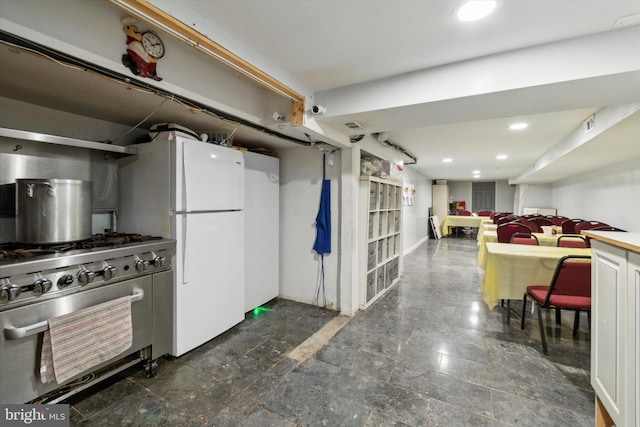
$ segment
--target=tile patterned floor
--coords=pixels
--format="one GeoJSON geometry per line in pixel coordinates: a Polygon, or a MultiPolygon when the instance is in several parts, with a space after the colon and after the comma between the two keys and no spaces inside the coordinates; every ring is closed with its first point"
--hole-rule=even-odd
{"type": "Polygon", "coordinates": [[[514,303],[511,325],[506,325],[504,308],[497,307],[489,311],[479,296],[482,271],[476,267],[476,243],[471,237],[430,240],[404,258],[404,274],[400,283],[369,309],[354,316],[318,351],[302,361],[289,357],[291,351],[336,317],[315,307],[277,299],[267,306],[272,311],[248,315],[245,321],[230,331],[178,359],[160,359],[157,377],[149,379],[139,369],[127,371],[103,386],[72,399],[72,426],[105,426],[549,426],[594,426],[594,393],[589,383],[589,339],[584,318],[577,339],[572,338],[570,313],[565,314],[560,328],[549,317],[547,324],[549,356],[542,356],[537,321],[528,314],[525,331],[520,331],[518,305],[514,303]]]}

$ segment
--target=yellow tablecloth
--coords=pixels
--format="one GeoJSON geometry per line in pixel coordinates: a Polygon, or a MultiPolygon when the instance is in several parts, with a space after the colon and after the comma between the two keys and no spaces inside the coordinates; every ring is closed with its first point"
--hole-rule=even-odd
{"type": "Polygon", "coordinates": [[[447,235],[451,234],[451,228],[456,227],[470,227],[479,228],[481,223],[491,221],[488,217],[466,216],[449,215],[444,218],[442,225],[442,234],[447,235]]]}
{"type": "Polygon", "coordinates": [[[551,280],[556,266],[559,259],[566,255],[591,255],[591,249],[524,245],[491,242],[486,244],[487,251],[486,260],[486,268],[483,286],[483,298],[491,310],[500,299],[506,299],[521,300],[527,286],[533,284],[548,285],[551,280]]]}
{"type": "MultiPolygon", "coordinates": [[[[484,229],[482,239],[478,241],[479,248],[478,249],[477,263],[480,268],[485,269],[486,261],[486,243],[497,243],[497,231],[493,231],[487,230],[488,225],[484,225],[484,229]]],[[[549,235],[542,233],[531,233],[537,237],[540,246],[549,246],[553,247],[557,246],[557,240],[563,234],[549,235]]],[[[565,234],[566,236],[570,234],[565,234]]]]}
{"type": "Polygon", "coordinates": [[[494,233],[497,229],[497,225],[492,222],[482,222],[479,227],[477,235],[477,239],[478,245],[482,244],[484,240],[484,233],[490,231],[494,231],[494,233]]]}

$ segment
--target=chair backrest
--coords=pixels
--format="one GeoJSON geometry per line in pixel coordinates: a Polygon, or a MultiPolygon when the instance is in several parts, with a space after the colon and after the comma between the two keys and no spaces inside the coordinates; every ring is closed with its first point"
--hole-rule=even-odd
{"type": "Polygon", "coordinates": [[[523,224],[515,222],[510,222],[498,225],[497,230],[498,243],[511,243],[511,236],[515,233],[522,233],[531,234],[532,230],[530,228],[523,224]]]}
{"type": "Polygon", "coordinates": [[[563,234],[576,234],[575,227],[578,223],[585,221],[584,220],[576,218],[574,219],[569,219],[564,221],[561,225],[563,234]]]}
{"type": "Polygon", "coordinates": [[[576,234],[580,234],[580,231],[585,230],[587,230],[599,227],[609,226],[608,224],[597,221],[583,221],[575,225],[575,230],[576,234]]]}
{"type": "Polygon", "coordinates": [[[550,226],[554,225],[552,221],[544,217],[537,217],[529,219],[529,221],[535,223],[538,227],[540,230],[542,226],[550,226]]]}
{"type": "Polygon", "coordinates": [[[480,216],[485,217],[489,217],[492,213],[491,211],[487,210],[481,210],[477,212],[477,215],[480,216]]]}
{"type": "Polygon", "coordinates": [[[516,232],[511,236],[510,243],[515,244],[536,245],[540,245],[536,236],[529,233],[516,232]]]}
{"type": "Polygon", "coordinates": [[[511,215],[510,213],[500,212],[493,214],[493,220],[494,224],[497,224],[497,221],[501,218],[506,217],[511,215]]]}
{"type": "Polygon", "coordinates": [[[557,246],[560,247],[583,248],[588,248],[589,246],[588,240],[584,237],[579,235],[560,235],[557,240],[557,246]]]}
{"type": "Polygon", "coordinates": [[[591,297],[591,256],[587,255],[567,255],[559,260],[555,270],[544,304],[546,307],[552,294],[559,295],[591,297]]]}
{"type": "Polygon", "coordinates": [[[524,218],[520,218],[514,221],[525,225],[530,228],[533,232],[542,232],[542,231],[538,225],[534,222],[533,222],[529,219],[524,218]]]}
{"type": "Polygon", "coordinates": [[[458,210],[457,213],[457,215],[462,216],[470,216],[473,214],[469,211],[465,210],[458,210]]]}
{"type": "Polygon", "coordinates": [[[558,216],[548,215],[550,216],[546,216],[545,218],[551,221],[553,226],[554,225],[561,226],[561,224],[565,221],[569,219],[569,218],[562,216],[558,216]]]}
{"type": "Polygon", "coordinates": [[[514,219],[512,216],[508,215],[504,216],[503,216],[496,220],[494,218],[494,223],[499,226],[499,225],[507,223],[514,221],[514,219]]]}

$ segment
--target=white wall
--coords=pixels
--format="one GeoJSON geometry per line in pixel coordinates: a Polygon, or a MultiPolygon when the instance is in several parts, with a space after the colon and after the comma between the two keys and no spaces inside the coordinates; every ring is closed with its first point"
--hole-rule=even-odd
{"type": "MultiPolygon", "coordinates": [[[[61,1],[11,1],[1,0],[0,22],[2,29],[27,39],[50,47],[149,84],[149,79],[134,76],[120,61],[126,47],[126,36],[122,30],[121,17],[126,14],[106,1],[67,0],[61,1]]],[[[268,118],[278,104],[281,111],[289,111],[290,101],[274,94],[192,49],[170,36],[164,34],[163,39],[167,54],[157,63],[157,72],[164,80],[152,82],[154,86],[186,97],[245,119],[259,122],[268,118]]],[[[142,31],[149,29],[145,24],[139,24],[142,31]]]]}
{"type": "MultiPolygon", "coordinates": [[[[319,207],[322,179],[322,153],[316,150],[301,147],[279,150],[281,175],[280,180],[280,295],[285,298],[309,304],[313,303],[318,282],[320,267],[320,258],[312,248],[316,237],[315,220],[319,207]]],[[[341,159],[340,152],[336,152],[333,167],[327,165],[327,178],[331,180],[332,253],[325,256],[325,289],[328,308],[337,309],[339,270],[338,272],[339,245],[338,241],[339,219],[339,182],[341,171],[341,159]]]]}
{"type": "Polygon", "coordinates": [[[640,232],[640,157],[631,160],[585,174],[573,177],[553,184],[551,192],[552,204],[558,208],[558,213],[571,218],[581,218],[587,220],[598,220],[628,231],[640,232]]]}
{"type": "Polygon", "coordinates": [[[418,247],[422,242],[428,238],[428,215],[429,209],[432,205],[431,179],[428,178],[416,172],[409,168],[405,168],[403,174],[403,180],[406,185],[408,183],[413,185],[415,189],[414,205],[410,206],[404,206],[402,213],[403,217],[402,240],[403,253],[406,254],[418,247]]]}
{"type": "MultiPolygon", "coordinates": [[[[523,208],[555,208],[552,201],[551,184],[527,184],[527,188],[523,204],[523,208]]],[[[563,213],[558,212],[559,216],[563,213]]]]}
{"type": "Polygon", "coordinates": [[[496,194],[495,205],[496,205],[495,212],[513,212],[514,205],[514,201],[515,187],[511,187],[508,181],[496,181],[496,194]]]}

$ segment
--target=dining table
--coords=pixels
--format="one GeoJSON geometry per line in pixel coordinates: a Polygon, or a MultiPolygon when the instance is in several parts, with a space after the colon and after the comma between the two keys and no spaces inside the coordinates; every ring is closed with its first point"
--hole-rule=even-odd
{"type": "Polygon", "coordinates": [[[481,223],[491,223],[492,221],[489,217],[483,216],[474,216],[452,215],[446,215],[442,223],[442,234],[447,235],[451,234],[452,230],[451,229],[455,227],[466,227],[479,228],[481,223]]]}
{"type": "Polygon", "coordinates": [[[483,241],[484,237],[484,233],[491,231],[495,232],[497,229],[497,225],[492,222],[482,222],[479,227],[478,230],[477,237],[477,241],[478,245],[481,245],[483,241]]]}
{"type": "Polygon", "coordinates": [[[508,300],[522,300],[527,287],[533,284],[540,285],[549,285],[558,262],[564,255],[591,255],[591,248],[574,248],[547,246],[527,245],[487,242],[486,247],[485,275],[482,285],[482,297],[491,310],[501,299],[508,300]]]}
{"type": "MultiPolygon", "coordinates": [[[[487,254],[486,245],[488,243],[498,243],[497,231],[487,231],[486,225],[483,233],[482,240],[478,240],[478,251],[477,260],[478,266],[484,269],[486,264],[486,252],[487,254]]],[[[550,234],[533,232],[532,235],[536,237],[539,246],[547,246],[554,247],[558,245],[558,240],[563,234],[550,234]]],[[[566,236],[570,236],[570,234],[564,234],[566,236]]]]}

